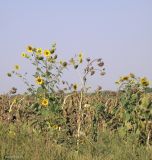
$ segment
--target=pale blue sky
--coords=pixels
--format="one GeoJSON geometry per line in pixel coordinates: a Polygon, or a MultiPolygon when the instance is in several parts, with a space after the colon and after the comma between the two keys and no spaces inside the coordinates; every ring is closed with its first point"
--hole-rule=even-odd
{"type": "MultiPolygon", "coordinates": [[[[97,78],[90,82],[94,87],[97,83],[103,86],[104,89],[116,89],[114,82],[117,80],[120,75],[124,75],[130,72],[137,74],[137,76],[146,76],[152,80],[152,21],[152,0],[74,0],[21,0],[0,0],[0,56],[1,54],[0,63],[0,92],[6,92],[13,86],[19,87],[19,91],[23,91],[24,85],[20,80],[16,78],[10,79],[5,76],[8,71],[11,70],[12,66],[17,63],[21,65],[23,70],[31,72],[31,66],[24,62],[20,56],[20,53],[25,50],[25,48],[29,43],[37,47],[48,48],[52,42],[57,42],[57,53],[66,59],[82,50],[86,56],[95,57],[93,58],[101,57],[104,59],[106,66],[107,73],[105,77],[101,79],[97,78]]],[[[75,79],[73,75],[71,79],[71,73],[66,75],[68,79],[74,81],[75,79]]]]}

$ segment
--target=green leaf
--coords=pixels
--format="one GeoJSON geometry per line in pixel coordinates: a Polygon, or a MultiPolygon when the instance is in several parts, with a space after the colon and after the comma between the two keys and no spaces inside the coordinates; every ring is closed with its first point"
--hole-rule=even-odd
{"type": "Polygon", "coordinates": [[[128,112],[124,112],[123,115],[123,120],[124,122],[128,122],[130,120],[131,116],[128,112]]]}
{"type": "Polygon", "coordinates": [[[45,93],[45,89],[41,87],[38,87],[37,90],[37,94],[41,94],[45,93]]]}

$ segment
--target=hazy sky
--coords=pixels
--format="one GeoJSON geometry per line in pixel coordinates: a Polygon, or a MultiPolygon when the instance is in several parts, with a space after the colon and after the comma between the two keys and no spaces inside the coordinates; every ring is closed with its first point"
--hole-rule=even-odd
{"type": "MultiPolygon", "coordinates": [[[[24,85],[19,79],[15,78],[10,79],[6,75],[12,68],[14,64],[21,64],[22,70],[31,72],[31,66],[27,63],[24,62],[20,55],[22,51],[24,51],[26,46],[30,44],[36,47],[49,48],[51,43],[56,42],[57,44],[57,53],[66,59],[81,51],[87,56],[96,58],[100,57],[103,58],[106,65],[107,75],[103,78],[97,78],[91,81],[92,85],[98,84],[102,85],[104,89],[114,89],[116,88],[114,83],[120,75],[124,75],[132,72],[139,76],[146,76],[152,80],[152,0],[74,0],[21,0],[0,0],[0,56],[1,54],[0,63],[0,92],[7,92],[12,86],[16,86],[21,91],[23,91],[24,85]]],[[[75,79],[73,73],[67,74],[67,79],[72,80],[77,80],[77,76],[75,79]]]]}

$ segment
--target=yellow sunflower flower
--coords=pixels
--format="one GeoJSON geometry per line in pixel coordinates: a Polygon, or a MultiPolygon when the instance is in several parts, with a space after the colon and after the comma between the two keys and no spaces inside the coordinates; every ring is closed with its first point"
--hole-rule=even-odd
{"type": "Polygon", "coordinates": [[[140,79],[140,82],[142,86],[149,86],[149,82],[147,78],[145,77],[144,77],[140,79]]]}
{"type": "Polygon", "coordinates": [[[44,55],[45,57],[49,57],[51,54],[49,50],[44,50],[44,55]]]}
{"type": "Polygon", "coordinates": [[[118,80],[114,82],[116,83],[114,84],[119,84],[121,82],[118,80]]]}
{"type": "Polygon", "coordinates": [[[70,64],[75,65],[75,61],[72,57],[70,60],[70,64]]]}
{"type": "Polygon", "coordinates": [[[23,52],[22,51],[21,56],[24,58],[30,58],[30,56],[23,52]]]}
{"type": "Polygon", "coordinates": [[[57,130],[59,127],[58,125],[54,125],[53,127],[52,125],[52,128],[57,130]]]}
{"type": "Polygon", "coordinates": [[[41,55],[42,53],[42,48],[38,48],[36,52],[37,55],[41,55]]]}
{"type": "Polygon", "coordinates": [[[124,81],[129,79],[129,77],[128,76],[124,76],[123,79],[124,81]]]}
{"type": "Polygon", "coordinates": [[[41,102],[41,105],[46,107],[46,105],[47,107],[49,102],[48,99],[44,98],[43,98],[41,102]]]}
{"type": "Polygon", "coordinates": [[[32,52],[33,50],[32,46],[28,45],[30,46],[26,46],[28,47],[26,48],[27,52],[32,52]]]}
{"type": "Polygon", "coordinates": [[[20,68],[20,66],[16,64],[15,67],[14,65],[15,70],[19,70],[20,68]]]}
{"type": "Polygon", "coordinates": [[[79,63],[82,63],[83,59],[83,53],[81,51],[78,55],[78,59],[79,63]]]}
{"type": "Polygon", "coordinates": [[[83,58],[83,53],[81,51],[78,55],[79,58],[83,58]]]}
{"type": "Polygon", "coordinates": [[[26,57],[26,53],[22,52],[21,55],[21,56],[25,58],[26,57]]]}
{"type": "Polygon", "coordinates": [[[36,83],[39,85],[41,85],[45,82],[44,81],[41,77],[37,77],[36,79],[36,83]]]}
{"type": "Polygon", "coordinates": [[[121,78],[120,76],[120,81],[122,82],[125,81],[126,81],[130,78],[127,76],[122,76],[121,78]]]}

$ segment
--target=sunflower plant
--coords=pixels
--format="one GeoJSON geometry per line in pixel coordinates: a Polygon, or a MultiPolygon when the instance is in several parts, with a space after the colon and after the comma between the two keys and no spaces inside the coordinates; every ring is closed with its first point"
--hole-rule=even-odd
{"type": "MultiPolygon", "coordinates": [[[[63,109],[65,114],[65,118],[67,119],[67,124],[68,128],[67,130],[67,134],[74,137],[75,134],[77,148],[79,151],[80,142],[81,144],[82,132],[84,135],[88,133],[88,131],[91,131],[92,137],[94,141],[97,141],[97,125],[98,121],[96,121],[97,116],[96,118],[95,112],[91,106],[86,104],[85,100],[89,90],[91,88],[88,84],[88,80],[93,77],[96,73],[100,73],[100,77],[105,75],[105,69],[103,60],[100,58],[96,59],[86,58],[85,60],[81,51],[76,57],[70,59],[70,63],[76,71],[76,75],[80,78],[80,83],[74,83],[70,85],[70,89],[72,89],[72,94],[69,94],[65,97],[63,105],[63,109]],[[78,97],[78,98],[75,102],[71,103],[73,104],[71,109],[70,107],[72,106],[66,106],[66,101],[69,101],[67,100],[73,97],[78,97]],[[93,111],[93,116],[91,123],[90,119],[85,118],[84,115],[88,114],[92,114],[93,111]],[[78,68],[81,67],[82,72],[80,72],[80,71],[76,69],[78,68]],[[76,117],[77,121],[73,121],[73,120],[76,115],[76,117]],[[88,123],[89,124],[87,127],[86,123],[88,123]],[[83,63],[82,67],[80,65],[83,63]],[[90,128],[90,122],[91,124],[92,124],[90,128]]],[[[101,87],[97,87],[100,89],[101,91],[101,87]]],[[[67,84],[66,82],[63,83],[67,84]]]]}
{"type": "MultiPolygon", "coordinates": [[[[16,64],[11,72],[7,74],[10,77],[14,75],[22,79],[23,81],[27,86],[27,93],[26,91],[27,96],[30,96],[33,101],[28,108],[33,110],[34,111],[36,115],[42,115],[40,116],[45,118],[43,119],[49,119],[46,121],[42,121],[44,124],[49,123],[50,116],[57,115],[60,111],[60,106],[61,101],[59,97],[56,93],[58,91],[62,76],[63,72],[68,66],[67,62],[64,61],[61,65],[60,60],[58,60],[58,55],[55,53],[56,49],[56,44],[53,44],[50,49],[35,48],[32,46],[27,46],[26,51],[21,53],[22,58],[23,58],[28,61],[33,65],[35,71],[33,75],[32,74],[33,83],[29,82],[27,77],[28,73],[23,74],[20,72],[21,68],[18,64],[16,64]]],[[[37,116],[36,119],[38,118],[37,116]]]]}
{"type": "Polygon", "coordinates": [[[119,120],[119,126],[120,124],[119,132],[124,135],[126,135],[133,132],[133,133],[138,134],[140,140],[144,143],[149,140],[152,135],[151,131],[152,127],[149,126],[152,125],[152,101],[146,91],[150,84],[150,82],[146,77],[138,78],[133,74],[132,73],[128,75],[120,77],[120,79],[116,82],[119,86],[119,92],[118,90],[119,95],[120,107],[117,115],[116,116],[119,120]]]}

